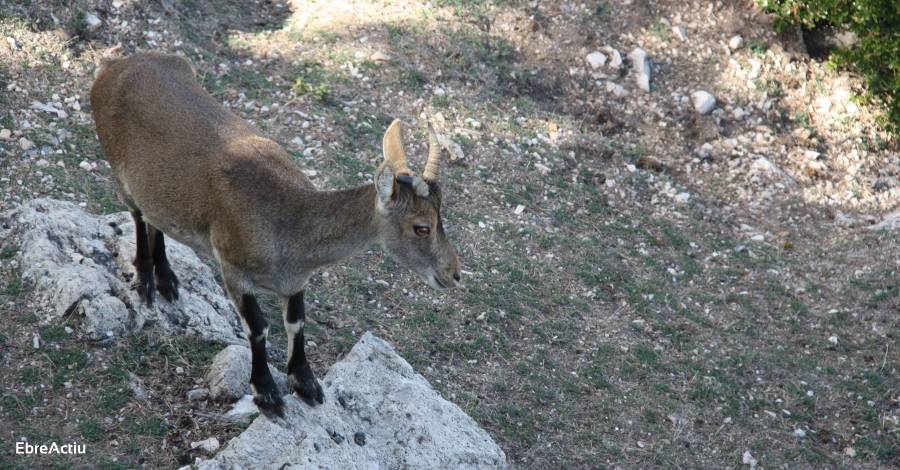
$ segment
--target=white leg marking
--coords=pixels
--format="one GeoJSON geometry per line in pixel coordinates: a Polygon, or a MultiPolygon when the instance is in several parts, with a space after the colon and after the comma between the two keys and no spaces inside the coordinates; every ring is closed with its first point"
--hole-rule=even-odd
{"type": "Polygon", "coordinates": [[[294,340],[296,335],[303,329],[304,325],[304,321],[303,320],[293,323],[285,322],[285,327],[287,338],[288,345],[287,349],[288,357],[288,362],[289,364],[294,350],[294,340]]]}
{"type": "Polygon", "coordinates": [[[268,336],[269,331],[269,327],[268,326],[264,328],[264,329],[260,335],[253,337],[253,342],[258,342],[266,340],[268,336]]]}

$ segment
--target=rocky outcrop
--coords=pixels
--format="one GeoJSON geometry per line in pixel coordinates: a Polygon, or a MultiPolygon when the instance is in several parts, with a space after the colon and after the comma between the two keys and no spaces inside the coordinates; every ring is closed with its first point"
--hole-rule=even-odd
{"type": "Polygon", "coordinates": [[[24,280],[31,288],[32,301],[45,322],[71,315],[80,316],[85,335],[96,340],[110,339],[153,325],[165,332],[197,336],[205,339],[232,344],[244,344],[244,336],[233,308],[214,278],[212,270],[197,257],[191,249],[172,240],[167,240],[167,252],[173,269],[181,282],[180,299],[172,304],[158,296],[153,307],[145,307],[129,284],[134,271],[131,261],[134,255],[134,226],[130,215],[125,212],[101,216],[91,215],[72,203],[50,199],[34,199],[0,215],[0,244],[18,246],[17,259],[24,280]]]}
{"type": "Polygon", "coordinates": [[[311,469],[434,468],[501,469],[507,467],[505,454],[483,429],[457,406],[443,399],[438,392],[385,342],[367,332],[345,358],[333,366],[323,378],[326,403],[312,408],[291,396],[286,396],[285,419],[276,422],[260,416],[240,435],[232,440],[213,459],[197,462],[197,467],[205,470],[267,468],[311,469]]]}

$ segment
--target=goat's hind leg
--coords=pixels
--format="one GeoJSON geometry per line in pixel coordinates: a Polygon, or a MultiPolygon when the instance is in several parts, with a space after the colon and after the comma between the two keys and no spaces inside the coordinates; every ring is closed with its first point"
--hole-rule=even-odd
{"type": "Polygon", "coordinates": [[[163,232],[150,224],[147,224],[148,230],[148,235],[153,262],[156,288],[163,297],[169,302],[173,302],[179,298],[178,290],[179,282],[171,267],[166,255],[165,241],[163,232]]]}
{"type": "Polygon", "coordinates": [[[305,355],[305,348],[304,327],[305,323],[304,292],[300,292],[284,300],[283,311],[284,324],[288,341],[288,356],[287,371],[289,375],[289,381],[294,392],[308,404],[314,407],[318,403],[324,403],[324,394],[321,386],[315,377],[305,355]]]}
{"type": "Polygon", "coordinates": [[[136,246],[136,255],[133,263],[136,269],[137,278],[134,285],[141,299],[148,306],[152,306],[154,299],[154,293],[155,289],[153,272],[154,262],[149,243],[147,224],[143,221],[141,211],[132,208],[131,213],[135,224],[136,246]]]}

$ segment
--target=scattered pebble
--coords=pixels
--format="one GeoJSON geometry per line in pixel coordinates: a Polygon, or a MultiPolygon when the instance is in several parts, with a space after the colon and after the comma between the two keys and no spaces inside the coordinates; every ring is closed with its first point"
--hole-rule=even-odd
{"type": "Polygon", "coordinates": [[[601,52],[596,51],[587,55],[586,59],[588,63],[593,69],[597,69],[605,65],[607,61],[607,56],[601,52]]]}
{"type": "Polygon", "coordinates": [[[28,139],[24,137],[21,137],[18,142],[20,147],[23,151],[26,151],[31,149],[34,147],[34,143],[28,139]]]}
{"type": "Polygon", "coordinates": [[[701,90],[699,90],[692,93],[691,98],[694,109],[700,114],[703,115],[710,113],[716,106],[716,99],[711,93],[701,90]]]}
{"type": "Polygon", "coordinates": [[[354,435],[354,442],[358,445],[363,447],[366,443],[366,437],[365,433],[361,432],[356,432],[354,435]]]}
{"type": "Polygon", "coordinates": [[[752,468],[754,468],[757,466],[757,462],[749,450],[744,452],[742,459],[743,464],[748,465],[752,468]]]}
{"type": "Polygon", "coordinates": [[[828,338],[829,343],[834,344],[838,344],[839,340],[837,336],[833,335],[828,338]]]}
{"type": "Polygon", "coordinates": [[[623,86],[610,81],[605,82],[606,91],[611,93],[615,96],[620,98],[628,95],[628,92],[623,86]]]}
{"type": "Polygon", "coordinates": [[[736,35],[729,39],[728,45],[731,50],[736,50],[740,48],[743,44],[743,40],[742,36],[738,35],[736,35]]]}
{"type": "Polygon", "coordinates": [[[852,458],[856,456],[857,454],[856,450],[852,447],[846,447],[843,451],[845,455],[852,458]]]}
{"type": "Polygon", "coordinates": [[[522,214],[525,209],[525,206],[520,204],[521,205],[517,205],[514,211],[515,214],[517,215],[522,214]]]}
{"type": "Polygon", "coordinates": [[[650,82],[651,76],[650,63],[646,52],[638,46],[627,55],[632,62],[632,67],[635,73],[635,79],[639,88],[646,92],[650,92],[650,82]]]}
{"type": "Polygon", "coordinates": [[[622,57],[620,53],[615,49],[608,45],[601,48],[601,50],[608,58],[607,64],[609,68],[618,69],[622,67],[623,63],[622,57]]]}
{"type": "Polygon", "coordinates": [[[0,129],[0,140],[8,140],[11,138],[12,132],[8,129],[0,129]]]}
{"type": "Polygon", "coordinates": [[[193,442],[192,441],[190,445],[192,449],[199,449],[207,453],[207,454],[211,454],[218,450],[220,446],[219,440],[215,437],[211,437],[207,439],[202,441],[193,442]]]}
{"type": "Polygon", "coordinates": [[[794,436],[798,438],[804,438],[806,435],[806,431],[802,429],[795,429],[793,433],[794,436]]]}
{"type": "Polygon", "coordinates": [[[209,390],[206,388],[196,388],[198,389],[193,389],[187,392],[186,396],[188,401],[201,401],[206,399],[209,395],[209,390]]]}
{"type": "Polygon", "coordinates": [[[379,63],[382,62],[388,62],[391,58],[386,54],[380,51],[376,51],[368,58],[373,62],[379,63]]]}
{"type": "Polygon", "coordinates": [[[682,41],[686,41],[687,39],[687,29],[682,26],[673,26],[672,29],[673,33],[675,37],[682,41]]]}
{"type": "Polygon", "coordinates": [[[88,12],[84,18],[85,23],[88,29],[92,31],[98,29],[102,24],[102,20],[93,12],[88,12]]]}

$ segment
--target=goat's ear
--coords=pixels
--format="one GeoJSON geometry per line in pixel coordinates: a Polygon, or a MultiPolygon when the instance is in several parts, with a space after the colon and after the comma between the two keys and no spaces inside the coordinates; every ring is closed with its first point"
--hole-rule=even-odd
{"type": "Polygon", "coordinates": [[[375,178],[375,185],[378,195],[378,207],[383,210],[387,207],[398,188],[396,186],[394,169],[387,161],[380,166],[375,178]]]}

